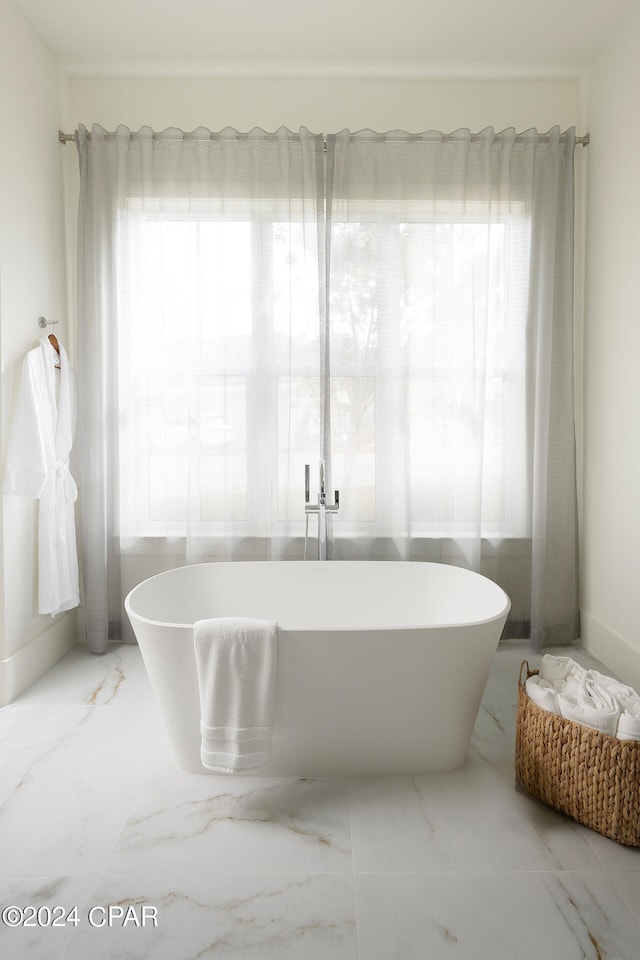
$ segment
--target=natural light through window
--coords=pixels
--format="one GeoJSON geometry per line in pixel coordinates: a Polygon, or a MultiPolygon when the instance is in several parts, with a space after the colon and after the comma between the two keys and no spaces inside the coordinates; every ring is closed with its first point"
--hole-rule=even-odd
{"type": "MultiPolygon", "coordinates": [[[[309,253],[292,203],[287,220],[275,208],[271,221],[251,222],[239,201],[235,207],[131,200],[120,223],[119,299],[120,531],[124,537],[179,537],[196,528],[214,536],[220,524],[233,522],[240,535],[260,536],[263,511],[274,508],[281,524],[303,524],[302,468],[320,458],[321,336],[317,261],[309,253]]],[[[341,508],[333,529],[392,537],[401,463],[414,536],[467,535],[480,515],[483,536],[521,536],[527,533],[525,395],[526,284],[514,280],[514,265],[528,256],[528,227],[520,204],[493,209],[490,223],[468,205],[463,212],[444,205],[435,214],[397,217],[391,207],[379,204],[348,221],[332,223],[327,314],[332,485],[341,489],[341,508]]]]}

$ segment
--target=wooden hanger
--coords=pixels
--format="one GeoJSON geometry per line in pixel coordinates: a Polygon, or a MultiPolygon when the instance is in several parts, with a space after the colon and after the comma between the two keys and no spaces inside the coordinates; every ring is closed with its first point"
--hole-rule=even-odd
{"type": "Polygon", "coordinates": [[[48,336],[49,341],[52,345],[58,355],[58,362],[54,366],[60,370],[60,364],[59,360],[60,356],[60,350],[58,341],[54,333],[48,336]]]}

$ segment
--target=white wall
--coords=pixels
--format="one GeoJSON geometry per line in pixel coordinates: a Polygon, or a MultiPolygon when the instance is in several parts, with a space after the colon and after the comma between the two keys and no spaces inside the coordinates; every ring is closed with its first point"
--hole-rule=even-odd
{"type": "Polygon", "coordinates": [[[589,127],[593,138],[589,149],[585,345],[585,399],[583,585],[582,635],[584,644],[630,682],[640,687],[640,583],[638,555],[640,532],[640,254],[640,124],[637,113],[640,96],[640,5],[635,5],[631,15],[599,55],[589,78],[589,127]]]}
{"type": "Polygon", "coordinates": [[[229,125],[245,131],[256,125],[272,131],[283,124],[294,130],[303,125],[315,132],[336,132],[342,129],[405,129],[415,132],[430,129],[453,130],[461,126],[477,130],[490,125],[499,130],[512,125],[520,130],[535,126],[544,131],[557,123],[563,128],[581,124],[581,85],[575,78],[539,79],[505,78],[487,79],[386,79],[301,77],[295,78],[259,77],[252,78],[72,76],[68,80],[67,125],[71,131],[80,123],[90,126],[94,121],[111,130],[120,122],[134,129],[146,124],[158,129],[173,125],[189,130],[201,125],[216,130],[229,125]]]}
{"type": "MultiPolygon", "coordinates": [[[[56,132],[60,124],[60,73],[52,57],[19,12],[6,0],[0,0],[0,128],[5,136],[0,161],[0,389],[2,461],[23,357],[43,333],[36,323],[40,314],[60,320],[57,331],[64,343],[68,326],[65,319],[66,299],[61,158],[56,132]]],[[[72,612],[53,619],[36,614],[37,566],[37,504],[11,495],[3,495],[0,516],[0,589],[2,596],[0,623],[0,705],[12,699],[76,642],[76,615],[72,612]]]]}

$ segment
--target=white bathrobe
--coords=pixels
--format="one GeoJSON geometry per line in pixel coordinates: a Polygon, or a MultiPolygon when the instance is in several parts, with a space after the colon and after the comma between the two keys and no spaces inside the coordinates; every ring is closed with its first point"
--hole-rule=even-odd
{"type": "Polygon", "coordinates": [[[78,568],[74,512],[77,489],[69,470],[69,457],[72,446],[76,417],[75,377],[64,348],[60,345],[60,358],[47,337],[43,335],[38,346],[29,352],[24,359],[18,397],[13,417],[5,462],[4,491],[39,500],[38,548],[39,558],[38,613],[53,615],[79,605],[78,568]]]}

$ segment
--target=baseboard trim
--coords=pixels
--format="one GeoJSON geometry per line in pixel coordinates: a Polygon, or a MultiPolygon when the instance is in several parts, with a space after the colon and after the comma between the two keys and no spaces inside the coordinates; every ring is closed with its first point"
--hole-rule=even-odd
{"type": "Polygon", "coordinates": [[[580,644],[600,661],[622,681],[632,686],[640,692],[640,648],[633,645],[586,611],[581,611],[581,635],[580,644]]]}
{"type": "Polygon", "coordinates": [[[73,611],[54,619],[48,628],[8,658],[0,661],[0,707],[10,704],[76,645],[77,635],[75,620],[77,614],[73,611]]]}

